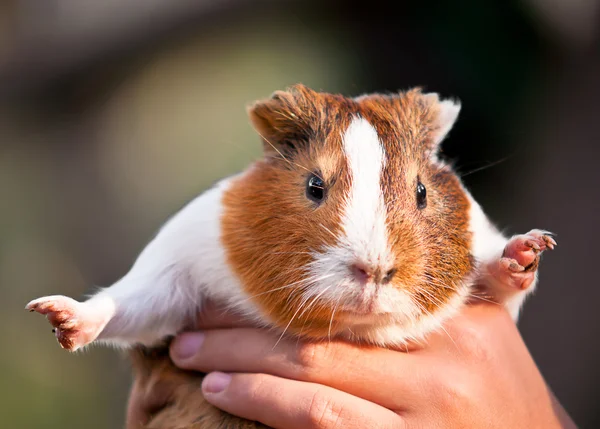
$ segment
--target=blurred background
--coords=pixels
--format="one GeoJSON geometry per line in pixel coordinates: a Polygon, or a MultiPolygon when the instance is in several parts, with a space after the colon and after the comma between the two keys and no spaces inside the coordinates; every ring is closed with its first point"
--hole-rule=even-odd
{"type": "Polygon", "coordinates": [[[140,250],[167,217],[216,180],[241,169],[260,154],[260,142],[250,128],[245,112],[246,103],[298,82],[323,90],[351,95],[421,86],[427,90],[462,99],[462,116],[443,147],[490,216],[509,233],[525,232],[537,226],[558,233],[559,248],[544,258],[538,292],[527,304],[520,322],[521,332],[552,389],[581,427],[600,428],[598,400],[600,393],[600,285],[596,271],[600,230],[596,224],[600,206],[600,47],[599,2],[594,0],[514,0],[411,2],[196,0],[7,0],[0,2],[0,286],[5,304],[0,317],[0,428],[120,428],[130,379],[127,362],[114,351],[95,347],[73,356],[59,349],[44,319],[22,311],[31,298],[53,293],[82,297],[96,285],[108,286],[125,273],[140,250]]]}

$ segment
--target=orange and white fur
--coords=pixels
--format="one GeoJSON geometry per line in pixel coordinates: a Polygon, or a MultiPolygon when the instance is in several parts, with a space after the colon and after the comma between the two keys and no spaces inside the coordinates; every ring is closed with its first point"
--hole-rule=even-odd
{"type": "Polygon", "coordinates": [[[206,299],[243,314],[256,323],[290,334],[311,338],[337,337],[383,345],[398,345],[437,329],[477,292],[506,306],[515,319],[526,295],[534,289],[540,253],[556,244],[547,232],[536,230],[507,239],[495,228],[446,162],[438,156],[440,144],[453,125],[461,108],[457,103],[415,90],[391,95],[369,95],[356,98],[320,93],[298,85],[251,106],[249,116],[264,145],[264,156],[242,173],[224,180],[192,201],[164,225],[123,278],[81,303],[65,296],[48,296],[31,301],[26,308],[47,316],[62,347],[74,351],[95,341],[128,347],[138,344],[151,346],[193,324],[206,299]]]}

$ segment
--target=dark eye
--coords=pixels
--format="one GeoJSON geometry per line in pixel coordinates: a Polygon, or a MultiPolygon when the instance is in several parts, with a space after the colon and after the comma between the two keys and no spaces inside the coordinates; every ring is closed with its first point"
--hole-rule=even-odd
{"type": "Polygon", "coordinates": [[[314,202],[319,203],[324,199],[325,195],[325,186],[324,182],[321,178],[314,174],[312,174],[309,178],[307,183],[306,192],[307,197],[314,202]]]}
{"type": "Polygon", "coordinates": [[[424,209],[427,205],[427,194],[426,187],[419,181],[417,185],[416,194],[417,205],[418,209],[424,209]]]}

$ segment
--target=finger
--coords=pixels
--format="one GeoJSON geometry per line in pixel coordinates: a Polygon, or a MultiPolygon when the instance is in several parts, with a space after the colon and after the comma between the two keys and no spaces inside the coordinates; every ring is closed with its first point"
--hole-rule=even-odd
{"type": "Polygon", "coordinates": [[[306,343],[293,339],[282,339],[278,343],[278,335],[264,330],[241,328],[224,330],[211,330],[200,333],[185,333],[177,337],[171,345],[171,357],[175,364],[184,369],[206,372],[212,371],[266,373],[286,378],[326,385],[341,390],[391,409],[404,409],[416,399],[423,390],[422,386],[427,379],[430,357],[417,358],[412,354],[373,347],[367,347],[339,341],[306,343]],[[397,395],[386,395],[390,391],[394,391],[397,395]]]}
{"type": "Polygon", "coordinates": [[[227,412],[250,420],[257,421],[276,429],[362,429],[367,427],[374,429],[401,428],[405,427],[403,420],[399,415],[378,405],[326,386],[286,379],[264,374],[244,374],[211,373],[205,377],[202,386],[204,397],[211,404],[227,412]]]}
{"type": "Polygon", "coordinates": [[[444,329],[440,329],[427,336],[427,348],[423,350],[423,354],[439,354],[441,350],[453,355],[468,353],[472,350],[473,341],[480,346],[486,346],[491,343],[503,332],[507,330],[516,331],[516,325],[504,306],[491,302],[477,301],[462,308],[460,313],[444,323],[444,329]]]}

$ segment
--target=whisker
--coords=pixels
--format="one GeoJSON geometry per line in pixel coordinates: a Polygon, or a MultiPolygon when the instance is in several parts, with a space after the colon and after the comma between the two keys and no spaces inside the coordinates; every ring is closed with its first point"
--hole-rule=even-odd
{"type": "Polygon", "coordinates": [[[481,296],[474,294],[469,294],[469,296],[484,301],[497,305],[501,305],[501,304],[495,301],[488,299],[485,298],[481,296]]]}
{"type": "Polygon", "coordinates": [[[454,290],[456,289],[455,287],[447,285],[443,283],[442,283],[431,275],[427,273],[422,273],[422,276],[426,278],[428,281],[426,284],[437,287],[454,290]]]}
{"type": "Polygon", "coordinates": [[[274,350],[281,340],[297,314],[300,311],[301,307],[300,305],[284,329],[282,333],[273,347],[272,350],[274,350]]]}
{"type": "MultiPolygon", "coordinates": [[[[444,327],[443,324],[440,323],[439,326],[445,333],[452,342],[457,350],[459,350],[459,348],[457,344],[448,332],[444,327]]],[[[439,319],[438,322],[439,324],[439,319]]]]}
{"type": "Polygon", "coordinates": [[[328,330],[328,341],[331,342],[331,335],[332,325],[335,313],[342,297],[344,293],[340,293],[332,311],[330,322],[328,330]]]}
{"type": "MultiPolygon", "coordinates": [[[[330,273],[331,270],[328,270],[325,274],[319,277],[315,275],[309,278],[309,282],[306,286],[306,288],[318,282],[320,282],[335,275],[335,273],[330,273]]],[[[318,294],[314,298],[304,309],[298,317],[300,320],[307,310],[317,301],[319,297],[334,285],[330,285],[318,294]]],[[[295,316],[299,310],[303,308],[311,297],[310,295],[306,295],[303,299],[296,313],[292,316],[292,320],[295,316]]],[[[278,340],[274,347],[279,343],[282,337],[292,321],[291,320],[290,322],[278,340]]],[[[300,334],[301,334],[308,320],[305,320],[301,329],[300,334]]],[[[289,303],[289,296],[288,301],[289,303]]]]}
{"type": "MultiPolygon", "coordinates": [[[[311,302],[299,316],[299,318],[303,318],[302,317],[318,299],[321,296],[328,290],[333,286],[331,285],[327,287],[322,291],[314,297],[314,298],[311,302]]],[[[333,274],[332,274],[327,277],[329,277],[333,276],[333,274]]],[[[321,279],[318,281],[323,280],[325,279],[321,279]]]]}
{"type": "Polygon", "coordinates": [[[418,292],[427,294],[427,298],[428,296],[432,301],[438,305],[443,305],[443,302],[438,298],[434,296],[431,292],[424,288],[420,288],[418,292]]]}
{"type": "Polygon", "coordinates": [[[474,173],[490,168],[499,164],[509,159],[512,156],[507,156],[501,159],[490,163],[481,167],[474,169],[463,174],[460,174],[461,177],[465,177],[474,173]]]}
{"type": "Polygon", "coordinates": [[[445,333],[452,342],[457,349],[458,349],[458,345],[457,344],[448,332],[440,321],[438,317],[437,317],[425,308],[417,301],[412,301],[415,302],[420,309],[427,315],[435,320],[439,325],[439,326],[445,333]]]}
{"type": "MultiPolygon", "coordinates": [[[[302,304],[301,304],[295,312],[282,333],[273,347],[273,351],[282,339],[293,321],[298,313],[302,308],[305,304],[306,303],[302,304]]],[[[330,286],[325,289],[318,295],[315,297],[311,303],[307,308],[310,308],[310,305],[316,301],[319,297],[321,295],[328,290],[328,289],[332,287],[330,286]]],[[[309,301],[307,299],[305,302],[309,301]]]]}
{"type": "MultiPolygon", "coordinates": [[[[249,297],[244,300],[240,301],[240,303],[244,303],[253,298],[267,294],[275,292],[279,290],[285,289],[302,283],[303,282],[307,282],[311,279],[302,279],[295,282],[279,287],[263,292],[253,295],[249,297]]],[[[306,285],[302,286],[298,286],[301,287],[305,287],[306,285]]]]}
{"type": "Polygon", "coordinates": [[[283,254],[288,254],[292,255],[297,254],[295,255],[305,254],[310,255],[313,253],[309,252],[290,252],[281,251],[277,252],[272,252],[266,253],[270,255],[283,254]]]}
{"type": "Polygon", "coordinates": [[[319,224],[319,226],[320,226],[324,229],[336,239],[338,238],[331,230],[324,225],[323,224],[319,224]]]}

